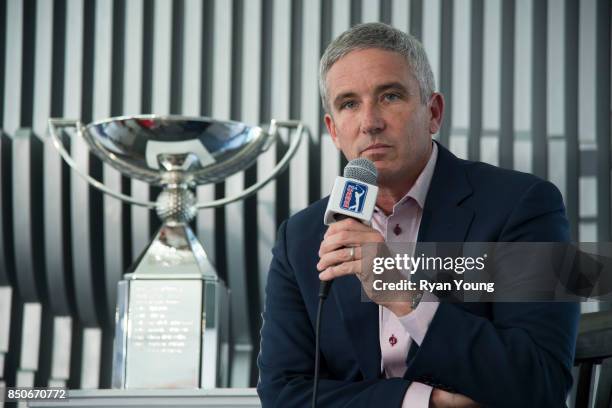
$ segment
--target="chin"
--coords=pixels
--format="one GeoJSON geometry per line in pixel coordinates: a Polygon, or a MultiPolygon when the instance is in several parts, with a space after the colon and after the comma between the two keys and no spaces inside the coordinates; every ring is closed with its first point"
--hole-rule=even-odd
{"type": "Polygon", "coordinates": [[[375,153],[367,151],[360,156],[368,159],[375,163],[382,163],[389,160],[389,158],[387,154],[383,153],[375,153]]]}

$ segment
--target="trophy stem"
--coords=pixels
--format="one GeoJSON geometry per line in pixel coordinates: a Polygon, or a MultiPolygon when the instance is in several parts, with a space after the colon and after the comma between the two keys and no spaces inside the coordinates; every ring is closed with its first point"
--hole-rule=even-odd
{"type": "Polygon", "coordinates": [[[184,223],[172,224],[164,223],[157,232],[154,238],[133,265],[128,272],[139,279],[154,278],[170,279],[191,277],[217,280],[218,276],[215,268],[211,262],[203,247],[188,224],[184,223]]]}
{"type": "Polygon", "coordinates": [[[196,198],[193,192],[190,190],[188,184],[171,184],[165,185],[163,190],[159,195],[156,202],[156,211],[163,224],[170,225],[175,225],[188,224],[195,216],[197,211],[196,206],[196,198]]]}

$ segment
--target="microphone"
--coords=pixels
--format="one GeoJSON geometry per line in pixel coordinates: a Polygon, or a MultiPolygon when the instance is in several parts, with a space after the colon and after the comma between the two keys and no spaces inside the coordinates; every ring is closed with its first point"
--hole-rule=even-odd
{"type": "MultiPolygon", "coordinates": [[[[378,175],[377,170],[373,162],[365,158],[358,158],[350,161],[346,166],[344,170],[344,177],[337,177],[332,190],[324,216],[324,224],[329,226],[333,223],[346,218],[353,218],[367,225],[370,225],[378,193],[377,180],[378,175]]],[[[321,281],[320,286],[319,297],[325,299],[329,292],[332,280],[328,281],[321,281]]]]}
{"type": "MultiPolygon", "coordinates": [[[[364,158],[358,158],[350,161],[344,169],[344,177],[337,177],[332,190],[324,216],[324,223],[328,226],[335,222],[348,218],[353,218],[362,222],[366,225],[370,225],[378,193],[377,180],[378,173],[372,161],[364,158]]],[[[332,281],[320,281],[319,300],[315,325],[315,363],[311,407],[316,408],[319,377],[320,355],[320,333],[322,306],[329,293],[332,281]]]]}

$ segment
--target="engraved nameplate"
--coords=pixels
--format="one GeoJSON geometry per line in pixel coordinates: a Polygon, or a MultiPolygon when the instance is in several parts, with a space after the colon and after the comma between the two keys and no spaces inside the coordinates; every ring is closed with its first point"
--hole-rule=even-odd
{"type": "Polygon", "coordinates": [[[130,284],[127,342],[126,388],[197,388],[199,384],[199,361],[197,357],[200,353],[202,326],[202,280],[132,280],[130,284]]]}

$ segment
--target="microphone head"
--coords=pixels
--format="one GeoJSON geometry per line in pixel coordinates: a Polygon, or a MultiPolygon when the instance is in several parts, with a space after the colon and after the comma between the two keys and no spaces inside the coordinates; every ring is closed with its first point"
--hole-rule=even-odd
{"type": "Polygon", "coordinates": [[[343,218],[350,217],[363,222],[368,225],[370,224],[378,193],[377,178],[378,172],[373,162],[364,158],[357,158],[349,162],[344,169],[344,177],[336,177],[330,196],[324,217],[324,222],[327,226],[343,218]]]}
{"type": "Polygon", "coordinates": [[[373,162],[366,158],[357,158],[352,160],[345,166],[344,171],[344,177],[352,179],[376,186],[377,184],[377,177],[378,175],[377,170],[373,162]]]}

